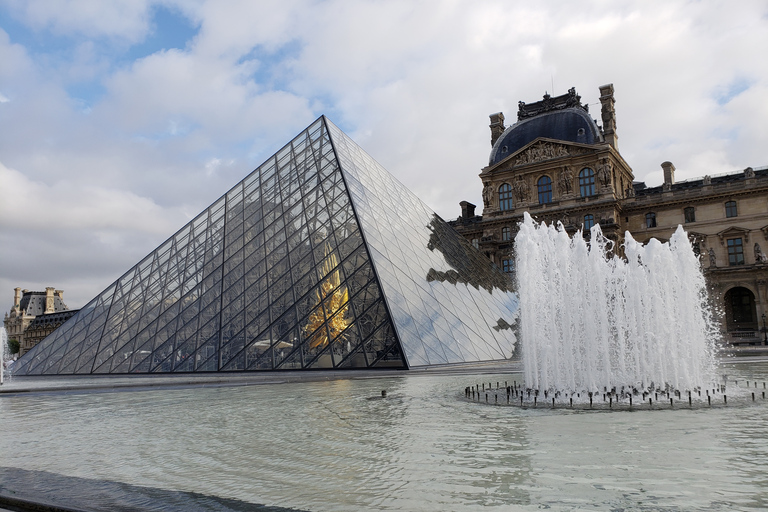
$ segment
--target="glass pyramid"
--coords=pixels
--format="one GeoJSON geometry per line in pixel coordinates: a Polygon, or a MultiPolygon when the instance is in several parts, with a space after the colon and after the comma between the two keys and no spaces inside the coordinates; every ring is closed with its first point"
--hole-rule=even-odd
{"type": "Polygon", "coordinates": [[[517,315],[517,298],[507,277],[324,116],[308,128],[99,295],[17,362],[14,374],[106,374],[391,367],[403,368],[510,358],[515,341],[511,326],[517,315]]]}

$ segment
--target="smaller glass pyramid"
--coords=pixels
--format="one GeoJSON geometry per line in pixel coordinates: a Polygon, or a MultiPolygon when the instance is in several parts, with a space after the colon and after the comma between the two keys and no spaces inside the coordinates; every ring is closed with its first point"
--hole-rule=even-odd
{"type": "Polygon", "coordinates": [[[15,375],[244,371],[340,368],[409,367],[510,358],[515,340],[511,327],[517,316],[517,298],[507,277],[326,118],[322,117],[110,286],[17,362],[15,375]]]}

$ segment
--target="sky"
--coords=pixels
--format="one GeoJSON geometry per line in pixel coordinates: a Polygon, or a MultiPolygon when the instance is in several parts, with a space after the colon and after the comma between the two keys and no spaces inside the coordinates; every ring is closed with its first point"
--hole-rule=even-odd
{"type": "Polygon", "coordinates": [[[490,148],[489,114],[504,111],[508,126],[516,120],[517,101],[533,102],[575,87],[594,118],[600,120],[599,85],[614,84],[619,149],[639,180],[651,186],[662,184],[661,161],[674,162],[677,180],[768,166],[768,4],[765,0],[715,1],[598,0],[537,2],[457,0],[434,1],[172,0],[0,0],[0,305],[9,312],[15,286],[31,290],[62,289],[69,308],[80,308],[324,113],[445,220],[458,218],[462,199],[482,206],[479,173],[488,162],[490,148]]]}

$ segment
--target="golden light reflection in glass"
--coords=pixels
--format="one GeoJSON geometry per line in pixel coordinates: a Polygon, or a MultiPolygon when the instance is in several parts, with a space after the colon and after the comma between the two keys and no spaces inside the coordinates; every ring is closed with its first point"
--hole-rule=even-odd
{"type": "Polygon", "coordinates": [[[310,349],[324,348],[333,339],[341,340],[340,334],[348,327],[349,323],[346,317],[349,308],[347,287],[341,284],[341,279],[337,256],[332,252],[328,243],[326,242],[322,267],[323,279],[319,288],[316,292],[317,306],[310,315],[304,331],[311,336],[309,343],[310,349]],[[322,328],[324,324],[328,328],[322,328]]]}

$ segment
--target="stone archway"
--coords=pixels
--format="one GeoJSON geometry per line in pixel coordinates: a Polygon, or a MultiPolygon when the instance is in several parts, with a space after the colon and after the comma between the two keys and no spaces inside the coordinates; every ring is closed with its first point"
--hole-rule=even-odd
{"type": "Polygon", "coordinates": [[[723,300],[723,308],[725,312],[727,330],[730,332],[739,331],[757,331],[759,327],[756,308],[755,296],[753,292],[747,288],[743,287],[735,287],[728,290],[725,294],[723,300]]]}

